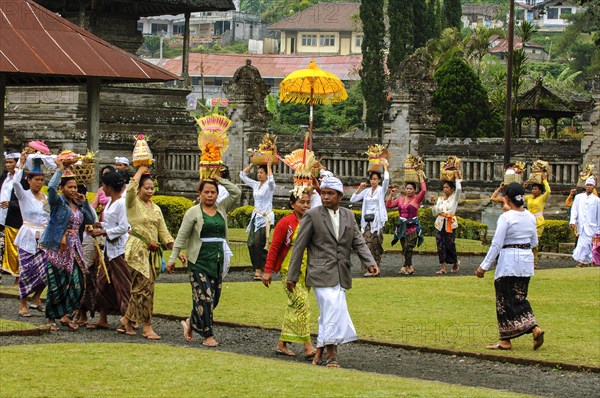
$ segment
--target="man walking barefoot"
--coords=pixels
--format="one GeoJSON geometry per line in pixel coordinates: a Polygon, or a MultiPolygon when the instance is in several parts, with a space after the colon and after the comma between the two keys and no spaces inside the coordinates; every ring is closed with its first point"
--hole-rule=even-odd
{"type": "Polygon", "coordinates": [[[288,273],[287,289],[293,291],[298,280],[303,256],[306,248],[308,252],[308,262],[306,274],[306,286],[313,287],[320,312],[317,343],[317,352],[312,363],[329,367],[339,367],[336,356],[336,346],[358,339],[347,307],[345,291],[352,286],[350,254],[352,250],[356,252],[364,265],[368,266],[368,271],[375,275],[379,275],[379,270],[361,234],[353,213],[347,209],[338,206],[343,194],[343,185],[337,177],[327,176],[321,181],[321,196],[323,205],[306,211],[300,223],[298,235],[293,250],[288,273]],[[327,358],[323,361],[322,356],[325,347],[327,358]]]}

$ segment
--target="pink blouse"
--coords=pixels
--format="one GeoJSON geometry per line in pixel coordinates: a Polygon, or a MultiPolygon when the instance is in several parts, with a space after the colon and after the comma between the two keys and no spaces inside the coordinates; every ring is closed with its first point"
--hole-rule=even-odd
{"type": "MultiPolygon", "coordinates": [[[[426,184],[424,181],[420,183],[420,192],[411,198],[405,196],[401,196],[393,200],[386,201],[386,207],[390,208],[394,207],[398,207],[399,216],[406,219],[417,217],[419,208],[421,204],[425,197],[426,191],[426,184]]],[[[407,225],[406,233],[412,233],[417,229],[417,225],[407,225]]]]}

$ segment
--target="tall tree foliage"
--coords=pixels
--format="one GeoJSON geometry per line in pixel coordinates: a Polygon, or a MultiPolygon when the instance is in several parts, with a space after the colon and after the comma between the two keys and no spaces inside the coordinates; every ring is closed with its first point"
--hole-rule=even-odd
{"type": "Polygon", "coordinates": [[[401,62],[409,55],[411,54],[414,48],[413,12],[413,4],[420,0],[388,0],[388,5],[387,10],[389,21],[389,36],[390,40],[387,60],[387,64],[390,75],[394,77],[398,75],[401,62]]]}
{"type": "Polygon", "coordinates": [[[373,134],[374,131],[377,136],[381,137],[383,132],[383,113],[386,104],[384,60],[384,51],[385,45],[384,38],[385,34],[383,6],[384,8],[384,0],[370,0],[361,2],[360,9],[360,17],[362,24],[364,35],[362,46],[362,64],[359,73],[361,80],[361,86],[366,105],[366,124],[373,134]]]}
{"type": "Polygon", "coordinates": [[[444,18],[443,22],[444,24],[443,28],[455,28],[460,31],[462,29],[462,25],[461,18],[462,14],[461,1],[459,0],[443,0],[443,14],[444,18]]]}
{"type": "Polygon", "coordinates": [[[426,0],[413,0],[412,8],[413,10],[413,15],[412,22],[413,24],[414,48],[419,48],[424,47],[428,40],[432,38],[429,27],[427,25],[427,17],[426,15],[427,11],[426,0]]]}
{"type": "Polygon", "coordinates": [[[453,57],[447,61],[435,72],[434,77],[437,87],[432,99],[433,105],[440,113],[441,119],[436,129],[438,136],[447,137],[478,137],[494,135],[499,126],[492,124],[496,120],[491,117],[488,105],[488,96],[479,79],[470,66],[461,57],[453,57]]]}
{"type": "Polygon", "coordinates": [[[428,34],[428,38],[431,39],[439,37],[441,30],[439,20],[439,16],[437,8],[439,3],[438,4],[438,0],[427,0],[425,19],[425,26],[428,34]]]}

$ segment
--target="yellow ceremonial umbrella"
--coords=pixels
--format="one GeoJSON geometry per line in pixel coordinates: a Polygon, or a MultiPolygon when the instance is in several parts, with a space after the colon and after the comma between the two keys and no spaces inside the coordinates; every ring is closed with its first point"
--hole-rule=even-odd
{"type": "Polygon", "coordinates": [[[280,84],[280,101],[304,104],[308,103],[310,105],[309,124],[310,149],[312,149],[313,117],[313,104],[330,104],[346,100],[348,97],[347,93],[341,80],[333,74],[325,71],[318,67],[314,59],[310,61],[308,68],[295,71],[289,74],[280,84]]]}

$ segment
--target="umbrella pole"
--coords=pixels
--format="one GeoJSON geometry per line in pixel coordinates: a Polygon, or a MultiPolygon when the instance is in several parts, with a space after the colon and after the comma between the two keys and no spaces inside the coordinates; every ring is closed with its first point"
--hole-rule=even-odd
{"type": "Polygon", "coordinates": [[[309,112],[309,147],[312,152],[313,146],[313,97],[314,89],[311,85],[310,109],[309,112]]]}

